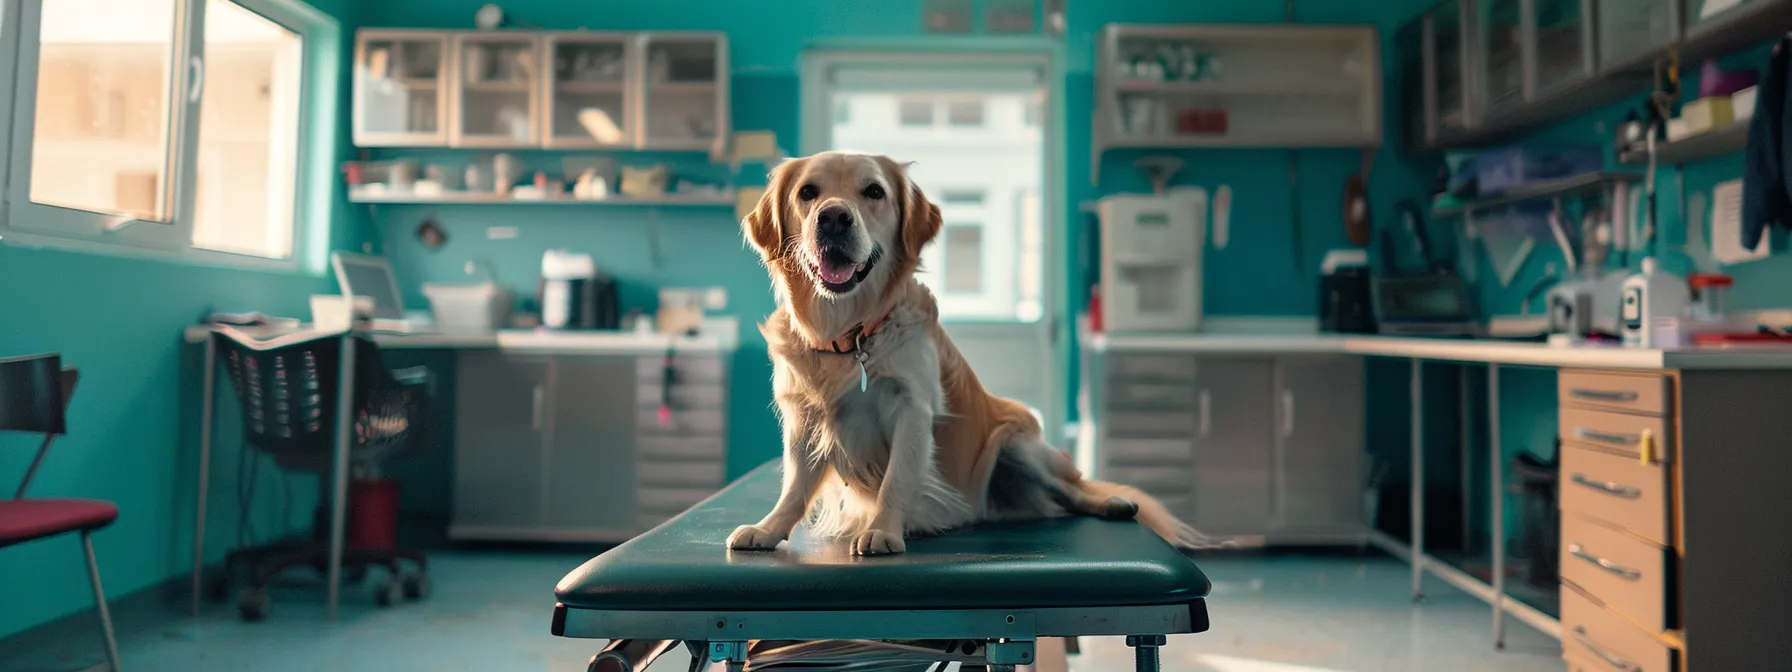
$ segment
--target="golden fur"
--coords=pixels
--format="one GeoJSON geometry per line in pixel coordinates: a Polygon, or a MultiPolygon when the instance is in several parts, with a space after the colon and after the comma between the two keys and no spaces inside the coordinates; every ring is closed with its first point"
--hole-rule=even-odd
{"type": "Polygon", "coordinates": [[[784,431],[783,492],[773,510],[757,524],[740,526],[727,541],[733,549],[770,549],[806,520],[818,534],[852,539],[855,554],[902,553],[906,536],[939,532],[983,520],[1073,514],[1137,518],[1173,544],[1193,545],[1198,536],[1154,500],[1132,488],[1084,479],[1067,457],[1044,442],[1037,418],[1023,404],[989,394],[939,323],[935,297],[913,277],[923,248],[940,231],[941,213],[906,176],[905,167],[886,157],[833,151],[783,163],[774,170],[766,194],[742,223],[745,238],[761,255],[779,297],[779,308],[760,325],[774,364],[774,394],[784,431]],[[865,326],[873,329],[857,342],[864,359],[834,351],[831,344],[865,326]],[[850,228],[818,233],[817,212],[849,213],[850,228]],[[823,283],[823,267],[854,277],[847,285],[823,283]]]}

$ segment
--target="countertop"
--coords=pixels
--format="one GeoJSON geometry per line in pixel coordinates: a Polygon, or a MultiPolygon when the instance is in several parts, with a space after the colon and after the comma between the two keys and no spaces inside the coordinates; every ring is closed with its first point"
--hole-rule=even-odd
{"type": "MultiPolygon", "coordinates": [[[[611,331],[590,331],[560,332],[530,329],[526,330],[507,330],[478,334],[457,334],[435,333],[403,334],[374,332],[370,335],[380,347],[390,349],[492,349],[539,354],[602,355],[634,355],[663,353],[667,351],[726,353],[736,350],[738,340],[724,330],[692,337],[675,337],[661,334],[611,331]]],[[[202,343],[211,329],[207,326],[195,324],[185,328],[184,338],[189,343],[202,343]]],[[[265,335],[269,337],[295,333],[287,330],[265,335]]]]}
{"type": "Polygon", "coordinates": [[[1713,348],[1655,349],[1597,345],[1556,346],[1542,343],[1496,339],[1459,339],[1320,334],[1102,334],[1091,335],[1087,342],[1094,352],[1249,354],[1335,354],[1544,367],[1655,370],[1682,369],[1792,369],[1792,346],[1736,346],[1713,348]]]}

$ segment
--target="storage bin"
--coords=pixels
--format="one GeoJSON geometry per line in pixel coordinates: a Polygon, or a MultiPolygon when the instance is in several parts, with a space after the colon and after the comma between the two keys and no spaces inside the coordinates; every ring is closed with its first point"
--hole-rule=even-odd
{"type": "Polygon", "coordinates": [[[512,295],[491,282],[468,284],[424,284],[422,289],[430,304],[437,330],[446,334],[480,334],[493,332],[507,325],[512,302],[512,295]]]}

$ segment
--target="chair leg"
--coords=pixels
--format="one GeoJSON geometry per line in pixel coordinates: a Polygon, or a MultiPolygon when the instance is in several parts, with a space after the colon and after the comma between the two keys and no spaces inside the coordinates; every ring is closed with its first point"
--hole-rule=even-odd
{"type": "Polygon", "coordinates": [[[89,531],[83,530],[80,534],[92,589],[101,623],[108,662],[112,672],[121,672],[117,643],[106,596],[102,586],[89,531]]]}

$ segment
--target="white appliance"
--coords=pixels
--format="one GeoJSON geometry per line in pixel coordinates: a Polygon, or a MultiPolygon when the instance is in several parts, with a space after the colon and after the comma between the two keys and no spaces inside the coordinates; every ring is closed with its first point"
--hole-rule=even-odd
{"type": "Polygon", "coordinates": [[[1192,331],[1199,328],[1202,312],[1202,256],[1205,237],[1207,194],[1202,188],[1177,188],[1160,195],[1120,194],[1100,199],[1098,209],[1101,225],[1101,302],[1103,329],[1110,332],[1141,331],[1192,331]]]}
{"type": "Polygon", "coordinates": [[[1625,346],[1650,348],[1677,347],[1676,333],[1679,329],[1679,322],[1690,302],[1690,291],[1684,280],[1660,268],[1653,256],[1642,259],[1640,272],[1630,276],[1623,284],[1621,310],[1622,341],[1625,346]]]}

